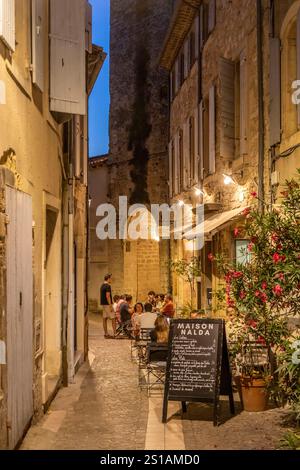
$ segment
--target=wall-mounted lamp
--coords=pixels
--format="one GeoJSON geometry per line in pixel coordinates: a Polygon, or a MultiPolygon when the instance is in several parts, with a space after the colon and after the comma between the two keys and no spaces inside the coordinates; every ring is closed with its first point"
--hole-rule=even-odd
{"type": "Polygon", "coordinates": [[[89,208],[91,207],[92,202],[92,198],[89,194],[88,200],[89,208]]]}
{"type": "Polygon", "coordinates": [[[196,187],[195,189],[194,187],[194,191],[196,195],[196,196],[200,196],[202,195],[203,197],[204,193],[201,189],[200,189],[196,187]]]}
{"type": "Polygon", "coordinates": [[[183,200],[178,200],[178,204],[181,208],[182,207],[185,205],[183,200]]]}
{"type": "Polygon", "coordinates": [[[243,178],[243,170],[240,171],[235,173],[231,175],[225,174],[223,174],[224,182],[224,183],[226,186],[234,184],[234,185],[238,185],[237,181],[233,178],[233,175],[237,175],[241,178],[243,178]]]}

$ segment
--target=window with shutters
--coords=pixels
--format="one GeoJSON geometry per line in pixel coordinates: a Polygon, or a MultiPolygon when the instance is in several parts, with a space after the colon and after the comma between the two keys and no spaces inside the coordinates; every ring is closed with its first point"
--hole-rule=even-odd
{"type": "Polygon", "coordinates": [[[0,0],[0,38],[6,45],[10,50],[15,51],[16,40],[15,35],[15,0],[0,0]]]}
{"type": "Polygon", "coordinates": [[[288,30],[284,39],[283,61],[284,65],[283,70],[284,75],[283,80],[283,116],[285,116],[284,129],[283,129],[285,137],[289,137],[298,131],[297,105],[296,107],[292,101],[292,85],[295,80],[297,80],[297,22],[295,18],[288,30]]]}
{"type": "Polygon", "coordinates": [[[185,172],[184,163],[184,141],[183,130],[179,130],[179,139],[178,158],[178,162],[179,188],[179,192],[181,192],[184,188],[184,170],[185,172]]]}
{"type": "Polygon", "coordinates": [[[171,146],[171,156],[172,174],[172,195],[176,194],[176,177],[177,179],[176,170],[176,159],[175,144],[173,139],[171,146]]]}
{"type": "Polygon", "coordinates": [[[220,153],[223,158],[230,161],[242,155],[245,151],[245,144],[247,128],[246,122],[247,118],[245,110],[247,99],[247,90],[244,82],[242,88],[241,79],[241,61],[234,62],[226,59],[221,58],[219,63],[220,71],[220,98],[221,120],[220,153]],[[241,141],[241,126],[243,129],[243,147],[241,141]],[[243,92],[243,98],[241,95],[243,92]]]}
{"type": "Polygon", "coordinates": [[[195,120],[193,116],[189,118],[189,147],[190,163],[191,173],[190,171],[191,180],[194,181],[195,179],[195,158],[196,154],[195,149],[195,120]]]}
{"type": "Polygon", "coordinates": [[[203,114],[202,123],[203,129],[202,133],[203,139],[203,163],[204,177],[208,176],[209,174],[209,100],[207,96],[203,101],[203,114]]]}
{"type": "Polygon", "coordinates": [[[54,112],[61,113],[86,115],[86,62],[85,37],[86,23],[86,0],[77,0],[75,9],[73,0],[50,0],[50,110],[54,112]]]}
{"type": "Polygon", "coordinates": [[[32,0],[32,80],[35,85],[42,91],[44,91],[44,48],[45,20],[45,4],[44,0],[32,0]]]}

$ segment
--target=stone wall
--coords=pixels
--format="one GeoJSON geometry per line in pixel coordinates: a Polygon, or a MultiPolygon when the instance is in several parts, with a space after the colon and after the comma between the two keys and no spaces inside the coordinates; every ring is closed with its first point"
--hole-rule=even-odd
{"type": "MultiPolygon", "coordinates": [[[[172,1],[148,0],[141,2],[137,0],[111,0],[111,80],[110,84],[111,98],[110,123],[109,192],[109,201],[118,207],[118,196],[127,195],[129,204],[140,203],[144,204],[149,208],[151,203],[163,203],[168,201],[167,167],[168,159],[168,74],[158,68],[158,59],[171,16],[172,1]]],[[[122,293],[124,289],[139,298],[144,297],[146,292],[155,286],[162,292],[167,290],[168,286],[167,270],[163,267],[167,261],[167,250],[156,242],[140,241],[135,248],[131,245],[132,252],[126,252],[126,244],[118,240],[109,242],[109,269],[114,275],[114,292],[122,293]],[[132,262],[137,255],[138,263],[132,262]],[[145,274],[137,276],[137,272],[145,274]],[[149,269],[152,262],[153,268],[149,269]]]]}

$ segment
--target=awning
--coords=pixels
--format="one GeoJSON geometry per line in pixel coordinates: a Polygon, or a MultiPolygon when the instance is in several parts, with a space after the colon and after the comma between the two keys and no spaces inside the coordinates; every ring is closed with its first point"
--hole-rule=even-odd
{"type": "Polygon", "coordinates": [[[219,213],[209,218],[197,226],[192,230],[184,234],[184,239],[192,240],[198,237],[203,236],[207,238],[211,238],[214,234],[221,230],[231,223],[236,219],[240,217],[247,207],[240,207],[240,208],[225,212],[219,213]]]}

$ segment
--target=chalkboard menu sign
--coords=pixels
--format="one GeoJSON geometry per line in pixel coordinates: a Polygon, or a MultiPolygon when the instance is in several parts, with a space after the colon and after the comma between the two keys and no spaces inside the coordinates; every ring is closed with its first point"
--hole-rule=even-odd
{"type": "Polygon", "coordinates": [[[217,425],[219,420],[219,397],[221,393],[229,396],[231,412],[234,413],[233,397],[224,321],[211,319],[199,319],[195,320],[172,320],[170,327],[169,350],[165,386],[163,418],[164,423],[167,419],[167,407],[168,401],[182,401],[184,412],[186,409],[186,402],[209,402],[214,403],[214,424],[217,425]]]}

